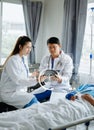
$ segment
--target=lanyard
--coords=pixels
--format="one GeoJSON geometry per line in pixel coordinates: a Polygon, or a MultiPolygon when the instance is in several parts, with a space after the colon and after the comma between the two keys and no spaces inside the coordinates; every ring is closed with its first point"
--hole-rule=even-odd
{"type": "Polygon", "coordinates": [[[24,60],[24,57],[22,57],[22,61],[24,66],[27,73],[27,78],[28,76],[28,70],[24,60]]]}
{"type": "Polygon", "coordinates": [[[55,59],[51,58],[51,69],[55,68],[54,67],[54,60],[55,59]]]}
{"type": "MultiPolygon", "coordinates": [[[[51,60],[51,69],[55,68],[54,67],[55,60],[52,58],[51,59],[51,55],[48,60],[48,70],[50,66],[50,58],[51,60]]],[[[60,59],[56,65],[55,69],[56,67],[57,69],[58,65],[62,66],[61,57],[60,59]]]]}

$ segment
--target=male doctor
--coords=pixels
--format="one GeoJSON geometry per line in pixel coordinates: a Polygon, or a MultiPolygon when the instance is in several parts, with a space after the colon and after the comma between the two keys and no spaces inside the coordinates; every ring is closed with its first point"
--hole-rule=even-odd
{"type": "Polygon", "coordinates": [[[72,76],[73,64],[71,57],[63,52],[61,49],[61,47],[59,39],[56,37],[52,37],[47,40],[47,44],[49,51],[50,54],[46,56],[45,55],[41,61],[39,69],[40,74],[39,78],[40,76],[41,81],[45,81],[46,80],[46,76],[44,76],[45,71],[48,70],[55,70],[59,73],[57,75],[53,76],[51,76],[51,80],[50,82],[46,82],[44,86],[42,87],[44,88],[41,87],[38,89],[34,91],[33,92],[33,93],[40,102],[44,100],[45,99],[49,99],[52,93],[52,90],[56,92],[65,92],[69,90],[70,88],[70,82],[69,84],[70,80],[71,76],[72,76]]]}
{"type": "Polygon", "coordinates": [[[69,84],[70,80],[71,76],[72,76],[73,64],[71,57],[63,52],[61,49],[61,47],[59,39],[56,37],[52,37],[47,40],[47,44],[49,51],[50,54],[46,56],[44,56],[40,64],[40,69],[39,67],[40,72],[46,69],[55,70],[58,72],[58,75],[56,75],[53,77],[52,78],[51,87],[52,87],[56,90],[60,90],[58,91],[64,90],[68,90],[70,87],[70,82],[69,84]]]}

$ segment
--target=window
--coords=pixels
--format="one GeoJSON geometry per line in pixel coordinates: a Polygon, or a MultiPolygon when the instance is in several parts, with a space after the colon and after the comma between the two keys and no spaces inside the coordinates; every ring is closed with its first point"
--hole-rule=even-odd
{"type": "Polygon", "coordinates": [[[80,64],[79,71],[80,73],[84,73],[92,75],[94,75],[94,22],[92,25],[90,22],[90,16],[92,12],[91,8],[94,7],[94,3],[89,3],[88,6],[87,13],[87,17],[86,26],[84,40],[82,51],[82,54],[80,64]],[[91,60],[90,58],[90,54],[92,53],[92,57],[93,56],[91,60]],[[92,43],[91,41],[92,39],[92,43]]]}
{"type": "Polygon", "coordinates": [[[2,16],[2,36],[1,51],[1,55],[0,64],[3,64],[6,59],[11,52],[14,47],[16,41],[18,37],[22,35],[26,35],[25,26],[23,13],[23,9],[21,4],[10,3],[8,2],[3,2],[2,13],[3,11],[2,16]]]}

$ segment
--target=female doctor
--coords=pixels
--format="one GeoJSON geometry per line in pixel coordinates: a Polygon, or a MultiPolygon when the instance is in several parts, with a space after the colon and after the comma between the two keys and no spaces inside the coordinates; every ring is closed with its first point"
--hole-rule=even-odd
{"type": "Polygon", "coordinates": [[[47,44],[50,54],[46,56],[44,56],[41,62],[40,67],[40,71],[42,71],[46,69],[54,70],[58,71],[58,75],[57,75],[54,77],[52,77],[53,82],[51,82],[51,88],[52,86],[55,90],[59,91],[58,90],[60,91],[65,89],[69,89],[70,88],[70,84],[69,82],[72,75],[73,65],[73,63],[71,57],[63,52],[61,49],[61,47],[59,39],[56,37],[52,37],[47,40],[47,44]]]}
{"type": "Polygon", "coordinates": [[[37,74],[33,73],[32,74],[31,76],[29,72],[28,66],[25,62],[24,60],[25,60],[24,56],[26,56],[30,53],[32,45],[31,42],[30,38],[29,38],[26,36],[22,36],[20,37],[19,37],[14,48],[12,52],[5,62],[4,67],[1,78],[1,85],[0,89],[2,101],[8,104],[17,107],[15,108],[20,108],[27,107],[33,104],[34,103],[38,102],[35,96],[31,93],[27,93],[27,87],[31,86],[36,84],[37,82],[36,78],[33,77],[37,74]]]}

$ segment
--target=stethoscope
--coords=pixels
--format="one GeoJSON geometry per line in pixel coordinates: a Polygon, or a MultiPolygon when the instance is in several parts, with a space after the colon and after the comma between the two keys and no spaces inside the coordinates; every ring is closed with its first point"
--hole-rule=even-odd
{"type": "MultiPolygon", "coordinates": [[[[51,55],[50,54],[48,61],[48,67],[46,68],[50,69],[53,69],[54,67],[54,62],[51,55]],[[50,60],[51,62],[51,68],[50,65],[50,60]]],[[[61,62],[62,56],[61,54],[58,62],[57,61],[56,68],[59,66],[62,66],[62,60],[61,62]]]]}

